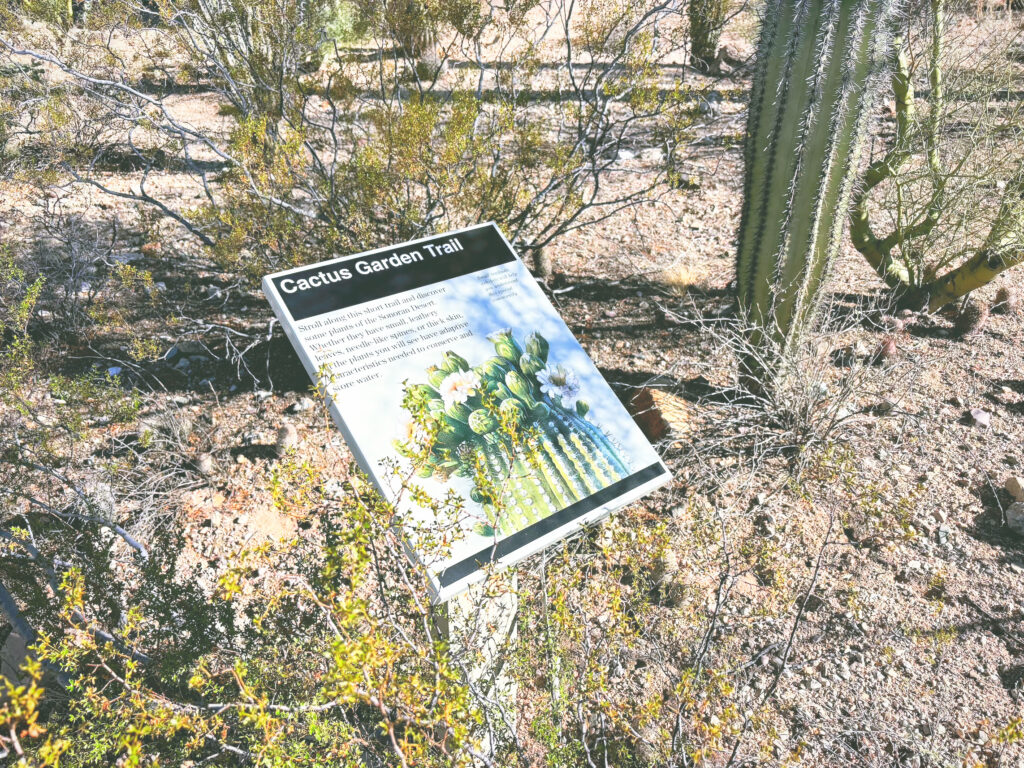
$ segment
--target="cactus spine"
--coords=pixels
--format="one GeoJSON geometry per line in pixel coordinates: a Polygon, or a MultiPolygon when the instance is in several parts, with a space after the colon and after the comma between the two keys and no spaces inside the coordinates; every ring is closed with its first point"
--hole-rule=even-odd
{"type": "Polygon", "coordinates": [[[585,418],[590,406],[579,398],[579,383],[573,373],[548,361],[549,342],[536,332],[526,337],[525,350],[508,330],[489,336],[498,355],[473,368],[454,352],[445,353],[441,366],[429,366],[425,372],[430,383],[407,386],[407,406],[417,419],[419,434],[433,436],[428,445],[397,444],[406,455],[420,460],[416,474],[446,480],[453,475],[474,479],[471,499],[479,505],[485,518],[480,520],[476,531],[488,535],[513,533],[628,476],[631,470],[613,440],[597,425],[585,418]]]}
{"type": "Polygon", "coordinates": [[[819,288],[838,249],[860,154],[863,146],[873,92],[887,52],[893,0],[769,0],[763,18],[746,132],[744,195],[737,251],[737,295],[740,309],[750,324],[750,349],[741,362],[741,376],[748,388],[760,393],[780,372],[779,367],[785,353],[798,345],[818,306],[819,288]]]}

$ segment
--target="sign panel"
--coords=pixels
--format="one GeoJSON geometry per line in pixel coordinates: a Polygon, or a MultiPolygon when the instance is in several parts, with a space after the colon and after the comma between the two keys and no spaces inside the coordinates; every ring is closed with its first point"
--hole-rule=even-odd
{"type": "Polygon", "coordinates": [[[411,519],[429,523],[435,511],[417,508],[396,486],[396,467],[415,472],[415,482],[437,499],[454,492],[465,501],[454,524],[458,533],[444,557],[424,557],[436,599],[446,600],[480,577],[485,563],[512,564],[671,480],[669,472],[496,226],[488,224],[269,275],[263,279],[263,290],[312,380],[322,383],[332,415],[360,465],[387,499],[406,505],[411,519]]]}

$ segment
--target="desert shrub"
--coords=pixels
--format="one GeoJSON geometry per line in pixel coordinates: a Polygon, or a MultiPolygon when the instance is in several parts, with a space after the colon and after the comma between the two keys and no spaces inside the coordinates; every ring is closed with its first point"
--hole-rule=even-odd
{"type": "MultiPolygon", "coordinates": [[[[87,148],[118,144],[125,163],[144,181],[153,170],[175,165],[192,176],[205,198],[196,209],[184,210],[143,186],[127,194],[174,218],[214,252],[224,265],[250,274],[481,221],[496,220],[522,249],[538,250],[562,234],[654,197],[678,169],[697,105],[684,88],[660,71],[658,65],[682,49],[685,26],[674,3],[651,9],[637,0],[596,0],[583,4],[557,1],[541,7],[482,3],[254,3],[162,1],[159,5],[167,32],[156,45],[132,45],[135,60],[128,70],[118,57],[99,55],[114,44],[104,37],[66,53],[30,27],[14,25],[8,51],[20,44],[38,56],[56,56],[71,77],[45,84],[54,103],[81,103],[90,125],[102,126],[105,135],[67,142],[84,150],[67,158],[65,172],[110,193],[87,148]],[[219,133],[184,121],[167,104],[174,87],[188,83],[211,89],[232,125],[219,133]],[[620,153],[650,146],[658,167],[634,185],[608,192],[600,181],[611,173],[624,173],[620,153]],[[330,40],[340,7],[352,8],[354,29],[372,49],[370,57],[330,40]],[[554,62],[545,61],[540,42],[559,32],[574,37],[554,62]],[[418,71],[424,47],[437,54],[435,77],[423,78],[418,71]],[[412,28],[428,31],[438,44],[428,46],[408,40],[412,28]],[[135,87],[135,70],[152,73],[146,93],[135,87]]],[[[141,36],[125,9],[122,21],[110,20],[111,39],[125,45],[141,36]]]]}
{"type": "Polygon", "coordinates": [[[951,3],[932,0],[908,14],[894,48],[891,86],[895,107],[895,126],[890,139],[880,143],[853,201],[851,232],[853,244],[906,305],[934,310],[970,293],[1021,261],[1022,243],[1020,196],[1024,185],[1024,157],[1021,153],[1022,107],[1011,96],[1019,81],[1019,63],[1013,60],[1022,39],[1019,30],[1007,30],[1005,25],[951,23],[951,3]]]}
{"type": "Polygon", "coordinates": [[[691,59],[695,65],[707,70],[717,58],[719,41],[732,6],[732,0],[691,0],[688,9],[689,28],[691,59]]]}

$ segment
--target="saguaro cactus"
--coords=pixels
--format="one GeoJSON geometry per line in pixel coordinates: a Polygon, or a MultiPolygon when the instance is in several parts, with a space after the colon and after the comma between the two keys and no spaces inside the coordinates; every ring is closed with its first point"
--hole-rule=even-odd
{"type": "Polygon", "coordinates": [[[889,45],[889,23],[894,0],[769,0],[763,15],[746,133],[744,195],[737,256],[737,292],[740,309],[751,326],[749,352],[741,362],[741,377],[748,388],[760,393],[770,384],[787,352],[799,343],[819,304],[819,288],[838,249],[864,139],[872,97],[889,45]]]}
{"type": "Polygon", "coordinates": [[[588,419],[589,405],[580,398],[580,383],[572,371],[548,359],[549,343],[540,333],[530,333],[522,346],[507,329],[489,336],[497,354],[475,367],[453,351],[445,352],[440,365],[427,368],[428,383],[411,386],[406,404],[414,416],[406,441],[395,446],[408,456],[419,459],[417,474],[445,481],[452,476],[474,479],[470,495],[487,518],[478,521],[477,531],[486,535],[505,535],[516,532],[630,475],[630,466],[617,444],[600,426],[588,419]]]}

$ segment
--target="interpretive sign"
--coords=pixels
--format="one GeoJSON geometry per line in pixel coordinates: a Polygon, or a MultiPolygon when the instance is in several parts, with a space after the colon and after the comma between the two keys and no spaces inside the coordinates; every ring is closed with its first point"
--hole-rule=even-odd
{"type": "Polygon", "coordinates": [[[485,563],[512,564],[669,481],[670,473],[496,226],[488,224],[269,275],[263,279],[264,291],[311,378],[322,385],[334,419],[361,466],[385,497],[408,505],[409,518],[429,522],[435,512],[418,508],[395,487],[396,467],[407,466],[419,486],[438,499],[453,492],[463,498],[454,539],[444,557],[423,557],[437,600],[446,600],[480,577],[485,563]]]}

